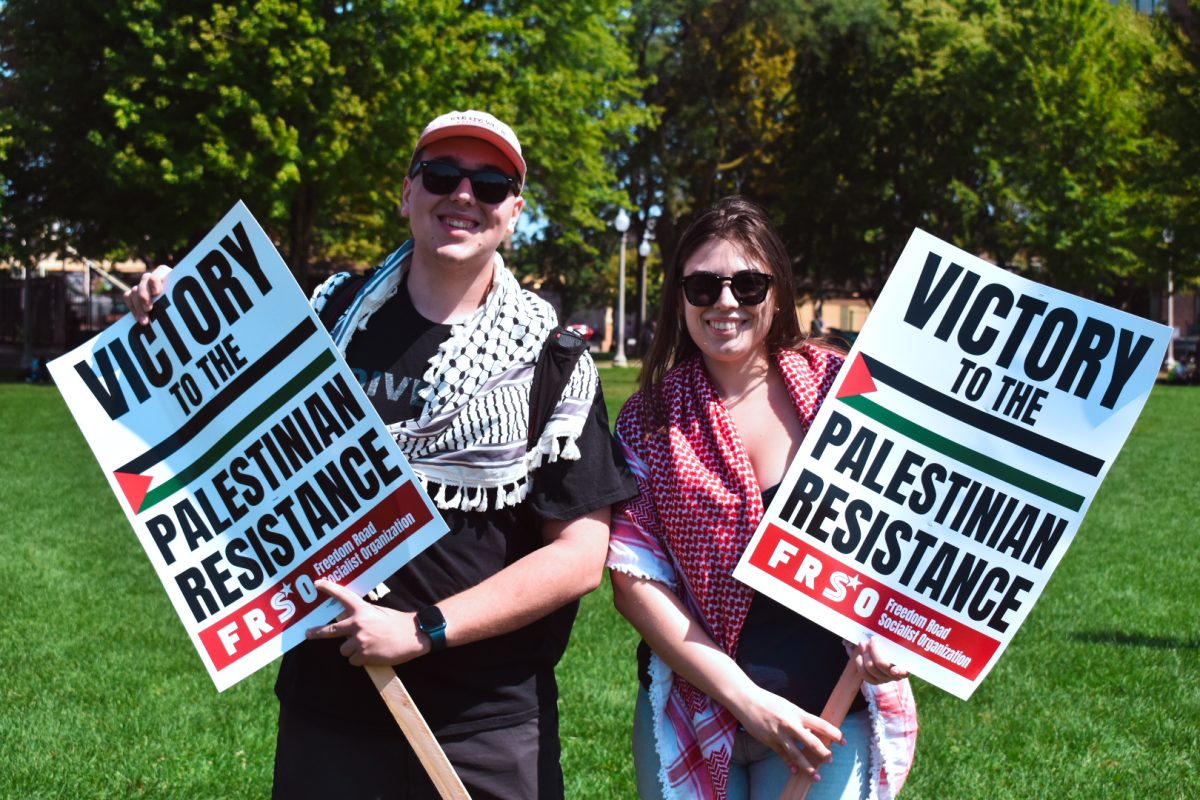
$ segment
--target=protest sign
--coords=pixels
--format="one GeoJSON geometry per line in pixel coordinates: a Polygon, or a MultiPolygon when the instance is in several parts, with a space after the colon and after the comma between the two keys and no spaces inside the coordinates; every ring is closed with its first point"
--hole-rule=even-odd
{"type": "Polygon", "coordinates": [[[913,234],[735,572],[737,578],[849,640],[884,637],[896,664],[966,700],[990,671],[1030,611],[1071,542],[1097,490],[1128,435],[1154,383],[1171,332],[1168,328],[1021,278],[918,230],[913,234]]]}
{"type": "Polygon", "coordinates": [[[325,577],[363,595],[443,534],[445,526],[267,236],[241,202],[222,219],[171,274],[165,294],[155,302],[148,325],[138,325],[131,314],[48,366],[219,691],[226,689],[303,640],[305,627],[330,621],[342,608],[316,591],[313,582],[325,577]]]}

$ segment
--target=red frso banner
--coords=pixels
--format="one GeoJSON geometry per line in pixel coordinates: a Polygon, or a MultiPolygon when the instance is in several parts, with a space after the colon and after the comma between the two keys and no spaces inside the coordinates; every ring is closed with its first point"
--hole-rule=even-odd
{"type": "Polygon", "coordinates": [[[907,649],[936,661],[946,668],[971,680],[975,680],[1001,643],[972,628],[955,623],[928,606],[863,574],[856,568],[814,548],[775,525],[769,525],[758,543],[747,555],[749,562],[759,569],[843,616],[859,618],[860,624],[876,633],[884,634],[907,649]]]}
{"type": "Polygon", "coordinates": [[[412,482],[402,486],[272,587],[259,594],[257,599],[200,631],[200,640],[216,668],[223,669],[278,636],[288,620],[297,615],[302,618],[327,599],[315,590],[315,579],[328,578],[340,584],[349,584],[361,576],[368,567],[403,543],[433,518],[412,482]]]}

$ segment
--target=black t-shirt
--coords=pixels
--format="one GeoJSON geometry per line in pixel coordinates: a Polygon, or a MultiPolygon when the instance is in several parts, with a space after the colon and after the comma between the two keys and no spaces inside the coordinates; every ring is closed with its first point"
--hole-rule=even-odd
{"type": "MultiPolygon", "coordinates": [[[[484,512],[440,511],[450,531],[385,581],[390,591],[379,603],[408,612],[437,602],[477,584],[541,546],[544,520],[569,520],[636,494],[636,484],[610,434],[600,386],[578,445],[584,457],[575,461],[560,459],[535,470],[530,495],[518,506],[484,512]]],[[[553,670],[564,650],[579,603],[572,603],[536,622],[508,634],[428,654],[395,669],[435,733],[453,734],[517,724],[537,716],[539,708],[557,701],[553,670]]],[[[417,393],[430,359],[450,334],[450,326],[430,322],[418,315],[404,286],[351,341],[346,358],[385,424],[415,417],[423,401],[417,393]]],[[[275,689],[281,701],[294,710],[335,724],[374,725],[394,731],[395,725],[365,671],[350,664],[339,652],[342,639],[306,641],[284,655],[275,689]]]]}
{"type": "MultiPolygon", "coordinates": [[[[848,656],[839,636],[760,593],[755,592],[739,638],[736,662],[755,684],[784,698],[814,715],[821,713],[845,666],[848,656]]],[[[638,651],[640,677],[644,688],[649,684],[649,649],[643,640],[638,651]]],[[[851,713],[866,708],[866,701],[859,692],[850,708],[851,713]]],[[[778,485],[763,492],[764,507],[770,506],[778,485]]]]}
{"type": "MultiPolygon", "coordinates": [[[[760,593],[755,593],[740,636],[736,661],[755,684],[785,698],[806,711],[815,714],[821,713],[849,658],[841,637],[760,593]]],[[[866,707],[866,702],[859,692],[849,710],[853,712],[866,707]]],[[[769,506],[778,488],[774,486],[763,492],[764,507],[769,506]]]]}

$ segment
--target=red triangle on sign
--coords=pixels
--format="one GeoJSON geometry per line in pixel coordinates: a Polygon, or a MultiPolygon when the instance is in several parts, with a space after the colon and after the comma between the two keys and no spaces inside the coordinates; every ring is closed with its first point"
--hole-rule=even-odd
{"type": "Polygon", "coordinates": [[[153,479],[152,476],[132,473],[114,472],[115,477],[121,487],[130,506],[136,514],[139,510],[153,479]]]}
{"type": "Polygon", "coordinates": [[[850,368],[849,372],[840,387],[836,397],[840,398],[876,392],[877,388],[860,352],[856,357],[850,368]]]}

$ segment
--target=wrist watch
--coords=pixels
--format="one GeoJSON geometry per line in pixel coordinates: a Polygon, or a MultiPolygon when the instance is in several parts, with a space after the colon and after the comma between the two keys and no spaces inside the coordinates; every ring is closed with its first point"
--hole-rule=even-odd
{"type": "Polygon", "coordinates": [[[416,613],[416,620],[418,628],[429,637],[433,651],[438,651],[446,648],[446,639],[445,635],[446,621],[441,611],[435,606],[431,605],[419,609],[416,613]]]}

